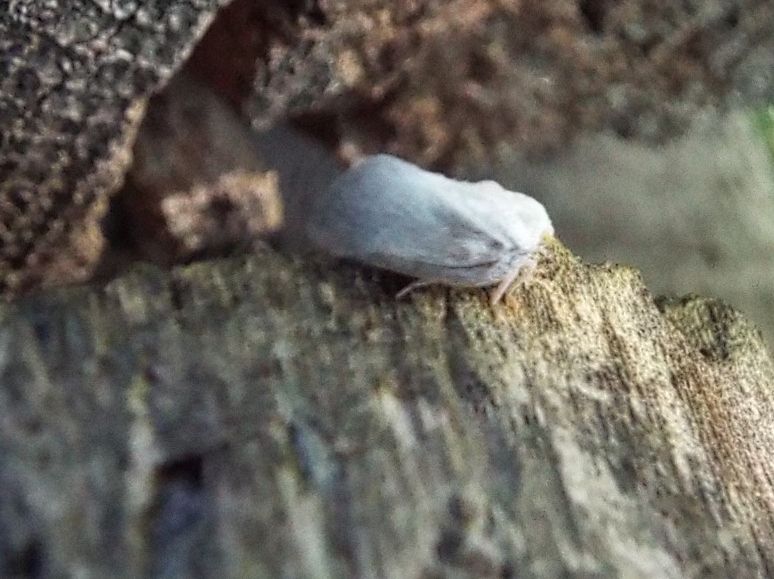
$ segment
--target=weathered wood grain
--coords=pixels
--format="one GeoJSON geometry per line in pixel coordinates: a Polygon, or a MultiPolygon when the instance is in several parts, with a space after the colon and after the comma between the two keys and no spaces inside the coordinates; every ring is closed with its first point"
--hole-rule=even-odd
{"type": "Polygon", "coordinates": [[[484,292],[432,288],[395,301],[402,280],[369,270],[296,260],[269,250],[245,259],[203,263],[167,272],[142,268],[101,288],[77,288],[25,298],[0,310],[0,564],[4,575],[54,576],[77,571],[91,576],[240,577],[764,577],[774,564],[772,462],[774,412],[772,367],[757,330],[723,303],[697,298],[657,305],[635,270],[583,264],[557,243],[529,285],[516,291],[501,307],[490,308],[484,292]]]}

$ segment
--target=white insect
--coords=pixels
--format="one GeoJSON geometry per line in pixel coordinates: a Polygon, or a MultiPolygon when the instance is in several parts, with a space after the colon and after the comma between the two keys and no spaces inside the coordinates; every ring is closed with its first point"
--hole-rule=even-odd
{"type": "Polygon", "coordinates": [[[321,249],[339,257],[347,258],[419,278],[399,293],[399,297],[418,287],[437,283],[470,287],[497,286],[491,297],[492,303],[497,303],[523,271],[531,269],[545,236],[553,235],[552,224],[544,207],[530,196],[507,190],[494,181],[468,182],[454,180],[389,155],[376,155],[369,158],[339,176],[325,193],[314,197],[307,223],[310,240],[321,249]]]}

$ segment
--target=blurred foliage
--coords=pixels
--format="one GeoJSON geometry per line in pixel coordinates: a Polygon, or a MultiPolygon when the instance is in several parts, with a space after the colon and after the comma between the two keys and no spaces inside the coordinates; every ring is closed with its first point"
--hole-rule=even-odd
{"type": "Polygon", "coordinates": [[[772,160],[774,161],[774,104],[771,104],[755,112],[753,116],[754,123],[763,136],[766,143],[772,156],[772,160]]]}

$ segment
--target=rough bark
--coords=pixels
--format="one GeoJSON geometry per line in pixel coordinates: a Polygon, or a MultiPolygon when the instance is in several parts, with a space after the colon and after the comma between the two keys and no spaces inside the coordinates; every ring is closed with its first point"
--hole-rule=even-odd
{"type": "Polygon", "coordinates": [[[398,302],[393,297],[403,280],[369,270],[298,260],[267,250],[246,259],[204,263],[167,272],[145,267],[100,289],[83,287],[25,298],[0,310],[0,565],[4,576],[54,576],[77,573],[90,576],[237,577],[759,577],[770,576],[774,564],[772,462],[774,411],[774,373],[757,330],[721,302],[697,298],[657,304],[634,270],[582,264],[557,243],[539,265],[534,279],[497,307],[489,307],[485,292],[429,288],[398,302]]]}
{"type": "Polygon", "coordinates": [[[0,294],[88,277],[100,253],[99,221],[106,211],[109,195],[119,187],[131,158],[130,149],[148,97],[177,69],[224,0],[178,0],[167,2],[117,3],[100,0],[75,0],[47,2],[5,2],[0,5],[0,294]]]}
{"type": "MultiPolygon", "coordinates": [[[[506,144],[530,152],[560,146],[579,130],[608,128],[628,138],[659,140],[679,133],[707,107],[770,98],[774,87],[773,8],[768,0],[727,0],[675,2],[664,0],[609,2],[605,0],[421,0],[414,2],[339,0],[316,2],[235,0],[223,13],[191,58],[191,69],[258,123],[291,119],[347,155],[388,150],[421,164],[450,170],[486,158],[506,144]]],[[[0,5],[0,295],[89,277],[100,253],[99,221],[128,168],[132,140],[148,99],[183,63],[223,0],[183,0],[121,4],[104,0],[75,0],[68,2],[6,2],[0,5]]]]}

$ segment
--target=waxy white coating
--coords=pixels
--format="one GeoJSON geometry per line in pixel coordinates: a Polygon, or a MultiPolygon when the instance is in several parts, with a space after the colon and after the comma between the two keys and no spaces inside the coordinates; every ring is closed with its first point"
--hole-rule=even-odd
{"type": "Polygon", "coordinates": [[[418,286],[436,283],[474,287],[498,285],[491,301],[496,303],[525,267],[530,267],[545,235],[553,235],[552,224],[545,209],[539,202],[524,194],[507,190],[494,181],[470,182],[459,181],[425,170],[395,157],[383,154],[370,157],[339,176],[325,192],[314,197],[307,223],[309,237],[313,243],[326,252],[418,278],[399,295],[418,286]]]}

